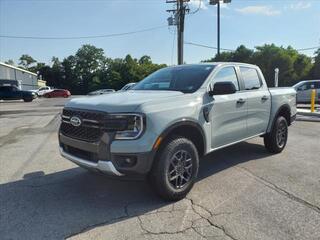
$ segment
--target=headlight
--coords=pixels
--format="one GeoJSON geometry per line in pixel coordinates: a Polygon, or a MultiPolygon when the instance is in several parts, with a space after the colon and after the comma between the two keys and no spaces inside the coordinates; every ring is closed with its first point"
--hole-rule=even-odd
{"type": "Polygon", "coordinates": [[[116,131],[115,139],[119,140],[132,139],[136,139],[143,133],[145,125],[144,116],[140,114],[115,114],[117,115],[110,114],[113,119],[113,121],[117,122],[119,127],[122,126],[119,130],[116,131]]]}

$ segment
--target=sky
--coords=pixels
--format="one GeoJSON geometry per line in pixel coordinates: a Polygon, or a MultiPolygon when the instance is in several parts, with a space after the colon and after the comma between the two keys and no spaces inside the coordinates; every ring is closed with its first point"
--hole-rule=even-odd
{"type": "MultiPolygon", "coordinates": [[[[67,40],[27,39],[15,39],[0,37],[0,61],[11,59],[18,64],[21,54],[28,54],[38,61],[49,64],[52,56],[63,58],[74,54],[84,44],[91,44],[104,50],[106,56],[111,58],[124,57],[129,54],[136,58],[146,55],[151,56],[152,60],[157,63],[176,64],[177,53],[175,27],[167,27],[167,18],[171,15],[165,11],[172,8],[172,4],[166,4],[164,0],[0,0],[0,36],[63,37],[75,37],[103,35],[137,31],[157,27],[161,27],[154,30],[127,35],[104,38],[73,39],[67,40]]],[[[320,46],[320,0],[232,0],[231,4],[221,4],[221,48],[235,49],[242,44],[249,48],[272,43],[286,47],[290,45],[297,49],[320,46]]],[[[187,15],[185,25],[185,41],[210,46],[217,47],[217,7],[208,4],[206,0],[202,0],[200,8],[196,13],[187,15]]],[[[212,57],[216,54],[216,49],[203,48],[190,45],[184,45],[184,61],[188,63],[196,63],[212,57]]],[[[195,12],[199,7],[199,0],[190,0],[190,12],[195,12]]],[[[302,51],[311,57],[315,50],[302,51]]]]}

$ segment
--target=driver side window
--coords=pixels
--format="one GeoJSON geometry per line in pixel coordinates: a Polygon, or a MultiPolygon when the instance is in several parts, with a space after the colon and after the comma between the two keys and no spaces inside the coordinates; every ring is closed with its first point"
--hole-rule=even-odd
{"type": "Polygon", "coordinates": [[[232,82],[235,86],[236,90],[239,91],[239,84],[235,69],[234,67],[230,66],[231,67],[226,67],[220,70],[214,77],[213,81],[213,85],[218,82],[232,82]]]}

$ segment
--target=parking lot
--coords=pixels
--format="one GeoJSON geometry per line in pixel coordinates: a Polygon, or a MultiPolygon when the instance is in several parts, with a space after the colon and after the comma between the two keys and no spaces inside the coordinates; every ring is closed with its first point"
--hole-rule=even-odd
{"type": "Polygon", "coordinates": [[[320,149],[319,144],[320,122],[298,121],[289,129],[289,140],[286,148],[281,154],[271,155],[265,150],[261,137],[214,152],[201,160],[198,181],[186,199],[175,203],[165,202],[159,199],[150,188],[146,181],[134,179],[117,179],[91,173],[60,157],[58,150],[57,132],[59,124],[59,113],[67,99],[36,99],[33,103],[16,102],[0,102],[0,239],[147,239],[320,239],[320,149]]]}

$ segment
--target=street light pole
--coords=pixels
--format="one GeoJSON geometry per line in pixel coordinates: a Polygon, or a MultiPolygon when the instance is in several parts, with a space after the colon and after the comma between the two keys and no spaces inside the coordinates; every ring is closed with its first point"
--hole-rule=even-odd
{"type": "Polygon", "coordinates": [[[218,1],[217,6],[217,54],[219,58],[220,55],[220,1],[218,1]]]}
{"type": "Polygon", "coordinates": [[[211,5],[217,5],[217,56],[220,56],[220,1],[222,1],[224,3],[231,3],[231,0],[210,0],[209,3],[211,5]]]}

